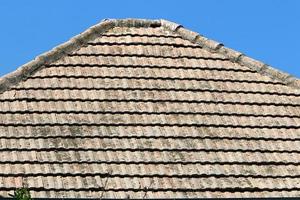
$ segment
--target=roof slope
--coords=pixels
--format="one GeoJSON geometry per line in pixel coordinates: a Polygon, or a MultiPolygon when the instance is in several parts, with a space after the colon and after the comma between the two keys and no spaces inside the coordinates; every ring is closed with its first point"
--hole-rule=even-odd
{"type": "Polygon", "coordinates": [[[5,196],[23,184],[31,189],[33,197],[108,197],[112,198],[199,197],[255,197],[278,196],[300,196],[300,85],[298,80],[214,42],[187,30],[176,24],[162,20],[107,20],[95,26],[68,42],[18,69],[17,71],[1,79],[0,110],[0,195],[5,196]]]}

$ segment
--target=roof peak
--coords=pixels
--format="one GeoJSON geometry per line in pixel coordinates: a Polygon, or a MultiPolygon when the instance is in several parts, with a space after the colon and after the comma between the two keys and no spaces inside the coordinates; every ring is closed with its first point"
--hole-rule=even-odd
{"type": "Polygon", "coordinates": [[[222,54],[224,56],[235,62],[253,69],[262,74],[280,81],[289,86],[296,88],[300,88],[300,80],[286,73],[280,71],[266,64],[247,56],[242,53],[226,47],[221,43],[207,38],[197,33],[184,28],[182,25],[162,19],[157,20],[137,19],[133,19],[105,19],[78,35],[72,38],[68,41],[37,57],[32,61],[23,65],[13,72],[6,75],[0,78],[0,93],[8,89],[13,85],[26,78],[42,66],[55,61],[61,58],[71,52],[76,50],[89,41],[112,28],[117,27],[163,27],[170,31],[177,33],[183,38],[199,45],[203,48],[211,52],[222,54]]]}

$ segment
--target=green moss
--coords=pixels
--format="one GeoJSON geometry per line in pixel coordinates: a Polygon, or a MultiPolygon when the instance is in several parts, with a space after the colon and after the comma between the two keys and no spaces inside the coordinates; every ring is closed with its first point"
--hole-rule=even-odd
{"type": "Polygon", "coordinates": [[[13,198],[17,200],[31,200],[31,197],[29,189],[22,187],[23,188],[19,188],[14,191],[14,193],[13,198]]]}

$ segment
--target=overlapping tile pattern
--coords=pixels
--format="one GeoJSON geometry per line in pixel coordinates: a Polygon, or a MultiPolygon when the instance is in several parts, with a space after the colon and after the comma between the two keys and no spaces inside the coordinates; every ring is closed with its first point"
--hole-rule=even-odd
{"type": "Polygon", "coordinates": [[[210,52],[172,32],[166,30],[162,27],[115,27],[76,51],[57,61],[46,65],[31,76],[0,95],[0,195],[6,196],[16,188],[25,185],[30,189],[33,197],[106,197],[110,198],[205,197],[255,197],[278,196],[300,196],[300,90],[285,85],[246,67],[233,62],[222,55],[210,52]]]}

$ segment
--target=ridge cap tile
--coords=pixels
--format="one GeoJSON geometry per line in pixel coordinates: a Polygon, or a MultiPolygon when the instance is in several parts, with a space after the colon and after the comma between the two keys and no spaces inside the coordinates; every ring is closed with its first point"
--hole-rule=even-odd
{"type": "Polygon", "coordinates": [[[257,60],[247,56],[242,53],[226,47],[223,44],[213,40],[211,40],[197,33],[184,28],[182,25],[177,24],[173,22],[169,22],[165,20],[161,20],[164,27],[178,34],[184,38],[192,42],[197,44],[213,53],[219,53],[231,59],[232,61],[250,68],[250,69],[254,69],[262,75],[266,75],[272,78],[280,81],[289,86],[299,89],[300,80],[294,77],[268,65],[257,60]],[[260,73],[263,69],[264,73],[260,73]]]}

